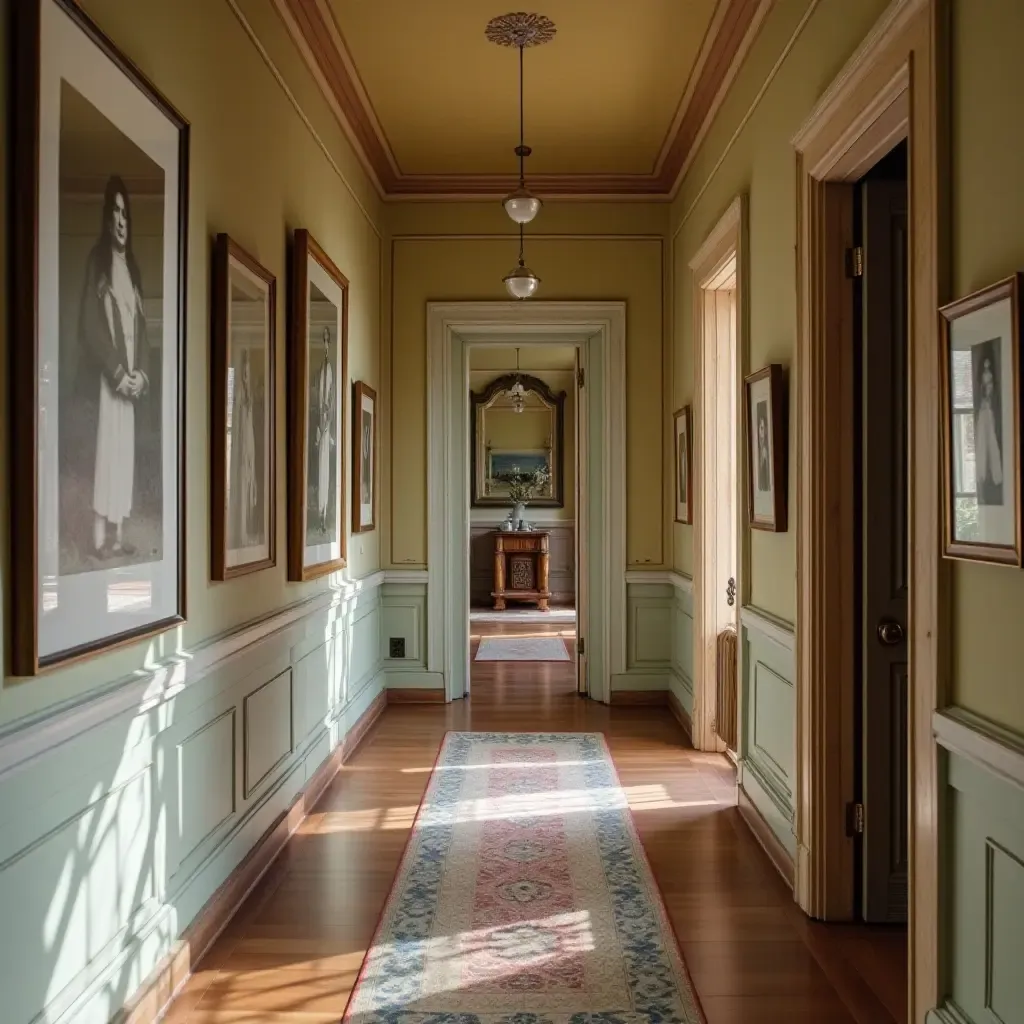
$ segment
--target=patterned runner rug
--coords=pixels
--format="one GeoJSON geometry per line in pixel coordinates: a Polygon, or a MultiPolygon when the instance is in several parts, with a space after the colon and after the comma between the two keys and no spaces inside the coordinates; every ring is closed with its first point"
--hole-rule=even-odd
{"type": "Polygon", "coordinates": [[[703,1019],[602,734],[449,733],[442,747],[374,939],[344,1017],[351,1024],[663,1024],[699,1024],[703,1019]]]}

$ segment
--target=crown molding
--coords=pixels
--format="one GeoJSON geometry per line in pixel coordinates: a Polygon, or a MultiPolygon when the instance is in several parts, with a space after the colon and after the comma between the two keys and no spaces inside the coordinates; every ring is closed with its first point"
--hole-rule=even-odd
{"type": "MultiPolygon", "coordinates": [[[[519,183],[517,174],[452,173],[448,174],[403,174],[327,0],[273,0],[274,6],[380,197],[387,201],[472,201],[505,195],[519,183]]],[[[577,173],[529,175],[530,187],[546,199],[623,200],[667,201],[673,198],[688,167],[774,0],[718,0],[687,85],[650,174],[589,174],[577,173]]]]}

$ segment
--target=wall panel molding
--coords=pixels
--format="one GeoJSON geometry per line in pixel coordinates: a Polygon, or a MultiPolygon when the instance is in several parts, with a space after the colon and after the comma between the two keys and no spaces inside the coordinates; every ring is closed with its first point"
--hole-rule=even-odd
{"type": "Polygon", "coordinates": [[[302,633],[304,623],[317,613],[352,607],[352,602],[380,587],[386,576],[381,570],[358,579],[334,584],[331,589],[209,639],[190,649],[182,648],[148,668],[139,670],[80,700],[54,706],[43,713],[16,721],[0,731],[0,778],[56,747],[125,714],[143,715],[201,682],[213,671],[226,669],[234,659],[250,655],[263,642],[282,637],[286,631],[302,633]]]}

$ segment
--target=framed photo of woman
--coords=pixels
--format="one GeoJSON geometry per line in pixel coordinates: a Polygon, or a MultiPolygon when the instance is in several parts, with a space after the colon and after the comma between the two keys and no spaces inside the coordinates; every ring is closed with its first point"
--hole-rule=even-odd
{"type": "Polygon", "coordinates": [[[748,515],[751,528],[775,532],[785,532],[787,528],[787,473],[786,404],[784,370],[780,364],[771,364],[745,378],[744,384],[747,443],[747,473],[748,515]]]}
{"type": "Polygon", "coordinates": [[[352,529],[353,533],[369,532],[375,529],[377,440],[376,425],[376,391],[361,381],[353,383],[353,474],[352,529]]]}
{"type": "Polygon", "coordinates": [[[692,480],[691,406],[687,405],[674,413],[674,444],[675,516],[675,522],[688,525],[693,523],[692,480]]]}
{"type": "Polygon", "coordinates": [[[292,246],[291,315],[288,344],[288,412],[289,436],[288,499],[288,576],[291,581],[311,580],[345,567],[347,563],[347,516],[342,513],[347,490],[347,465],[344,426],[347,422],[347,353],[348,281],[306,229],[295,229],[292,246]]]}
{"type": "Polygon", "coordinates": [[[275,360],[276,284],[274,276],[228,236],[222,233],[215,240],[213,256],[211,374],[211,577],[220,581],[276,565],[275,522],[275,360]]]}
{"type": "Polygon", "coordinates": [[[1022,277],[1019,273],[942,308],[942,381],[944,460],[944,553],[945,557],[1022,566],[1021,525],[1021,386],[1020,382],[1021,318],[1020,298],[1022,277]]]}
{"type": "Polygon", "coordinates": [[[12,243],[12,482],[12,673],[28,675],[152,635],[184,621],[185,613],[184,452],[185,396],[184,345],[189,125],[71,0],[21,0],[13,6],[14,193],[18,196],[12,243]]]}

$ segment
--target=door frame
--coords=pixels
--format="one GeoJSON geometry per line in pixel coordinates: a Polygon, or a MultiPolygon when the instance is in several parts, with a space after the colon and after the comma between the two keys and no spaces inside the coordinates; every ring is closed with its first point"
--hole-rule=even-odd
{"type": "MultiPolygon", "coordinates": [[[[694,436],[693,440],[694,480],[694,696],[691,737],[697,750],[724,751],[725,746],[715,731],[717,708],[717,635],[707,635],[706,623],[714,620],[720,581],[714,532],[711,527],[718,519],[718,494],[709,483],[714,474],[710,461],[706,458],[705,441],[715,421],[716,406],[705,399],[716,390],[718,381],[709,379],[704,305],[708,284],[733,257],[736,263],[736,361],[734,387],[734,407],[738,416],[742,407],[742,380],[746,363],[748,310],[746,278],[747,240],[747,197],[741,193],[731,203],[689,263],[691,269],[694,342],[694,436]]],[[[744,431],[737,422],[734,456],[736,468],[735,507],[737,619],[745,600],[744,582],[748,540],[743,511],[744,431]]],[[[737,693],[737,726],[742,729],[743,702],[737,693]]],[[[742,679],[738,662],[737,679],[742,679]]]]}
{"type": "Polygon", "coordinates": [[[428,518],[427,671],[443,675],[446,702],[465,695],[469,678],[469,483],[470,475],[468,413],[469,365],[467,350],[472,345],[579,344],[588,377],[576,400],[587,405],[589,490],[586,508],[576,508],[577,524],[587,531],[588,546],[586,623],[578,622],[578,633],[586,639],[590,697],[605,703],[610,701],[612,677],[625,671],[626,631],[626,479],[625,302],[428,302],[427,307],[427,466],[428,518]]]}
{"type": "Polygon", "coordinates": [[[796,151],[798,328],[795,365],[796,391],[797,713],[796,900],[811,917],[848,920],[854,917],[853,840],[846,835],[845,808],[853,793],[854,616],[851,604],[853,563],[853,406],[848,365],[852,351],[852,283],[846,275],[845,260],[852,223],[852,184],[903,138],[909,139],[909,485],[909,626],[910,694],[908,749],[910,792],[910,1020],[920,1021],[942,996],[940,895],[941,769],[932,730],[933,712],[946,703],[949,670],[948,629],[950,594],[948,565],[941,560],[938,309],[949,292],[949,165],[948,138],[949,0],[893,0],[792,140],[796,151]]]}

